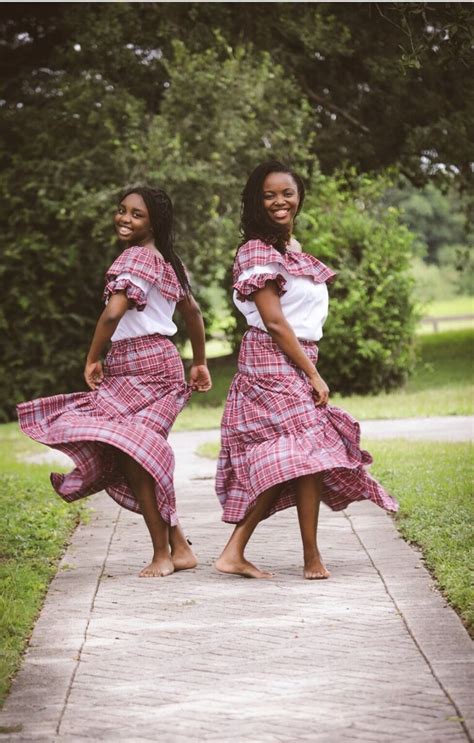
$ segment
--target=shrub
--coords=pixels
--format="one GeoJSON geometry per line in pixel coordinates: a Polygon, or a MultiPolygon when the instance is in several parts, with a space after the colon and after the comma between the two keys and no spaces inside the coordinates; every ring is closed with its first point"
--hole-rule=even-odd
{"type": "Polygon", "coordinates": [[[411,295],[413,282],[409,271],[413,236],[400,222],[397,210],[381,206],[381,199],[388,182],[383,178],[373,179],[367,176],[329,177],[317,174],[313,179],[303,211],[299,218],[296,233],[304,248],[339,272],[330,289],[330,311],[320,349],[319,369],[333,392],[370,394],[400,386],[408,376],[414,360],[412,341],[416,319],[411,295]]]}

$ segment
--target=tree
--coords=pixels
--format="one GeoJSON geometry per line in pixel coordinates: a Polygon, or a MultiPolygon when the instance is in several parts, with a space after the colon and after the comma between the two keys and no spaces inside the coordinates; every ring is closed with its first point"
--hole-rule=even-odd
{"type": "Polygon", "coordinates": [[[142,100],[148,113],[158,113],[169,78],[162,58],[169,57],[174,40],[182,41],[189,52],[203,52],[215,46],[216,32],[231,47],[253,43],[256,49],[267,51],[311,105],[313,113],[313,152],[326,174],[348,165],[363,171],[382,171],[389,166],[398,166],[414,185],[422,185],[431,178],[457,180],[466,187],[472,182],[471,123],[474,117],[474,84],[469,69],[472,62],[474,8],[468,3],[232,3],[190,3],[135,3],[5,4],[0,11],[0,26],[4,40],[0,53],[6,81],[4,99],[14,104],[23,101],[27,79],[40,80],[46,68],[54,75],[67,68],[71,74],[84,71],[105,76],[110,83],[142,100]]]}

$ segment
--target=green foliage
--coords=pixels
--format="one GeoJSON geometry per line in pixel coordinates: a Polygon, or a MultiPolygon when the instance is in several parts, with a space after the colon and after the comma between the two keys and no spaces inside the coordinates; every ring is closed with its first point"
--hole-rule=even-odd
{"type": "Polygon", "coordinates": [[[7,110],[4,117],[7,126],[15,127],[16,148],[3,154],[3,168],[0,183],[3,208],[6,214],[3,257],[0,272],[4,292],[0,320],[2,331],[2,368],[0,372],[0,420],[11,417],[16,402],[35,396],[81,388],[83,360],[96,318],[99,314],[104,270],[118,252],[112,241],[112,217],[118,185],[127,181],[135,158],[134,149],[141,140],[141,109],[139,103],[123,95],[119,98],[95,84],[83,85],[65,75],[58,86],[55,79],[49,83],[50,101],[40,109],[30,103],[13,120],[7,110]]]}
{"type": "Polygon", "coordinates": [[[217,36],[213,47],[198,53],[190,53],[183,43],[176,41],[170,58],[163,58],[169,72],[170,86],[165,94],[159,115],[153,118],[150,125],[142,175],[152,181],[162,180],[176,197],[177,229],[180,239],[180,252],[194,271],[195,286],[205,288],[213,279],[222,282],[231,262],[239,239],[237,228],[240,194],[247,176],[256,163],[270,157],[283,157],[303,169],[309,158],[309,146],[311,142],[311,112],[286,71],[267,54],[239,46],[231,49],[217,36]]]}
{"type": "Polygon", "coordinates": [[[433,263],[429,265],[419,257],[414,257],[412,261],[411,271],[414,281],[414,298],[420,308],[422,315],[427,314],[426,308],[428,304],[436,300],[447,300],[451,299],[456,295],[457,289],[457,280],[458,276],[455,269],[450,264],[443,267],[433,263]]]}
{"type": "Polygon", "coordinates": [[[333,178],[317,175],[313,179],[310,195],[298,220],[297,234],[305,250],[315,255],[337,271],[338,275],[330,290],[330,312],[320,350],[319,368],[333,392],[371,394],[397,387],[405,381],[413,366],[414,359],[412,342],[415,320],[411,296],[412,280],[408,273],[412,236],[400,222],[398,213],[392,208],[383,208],[379,201],[386,186],[385,180],[366,177],[333,178]]]}
{"type": "Polygon", "coordinates": [[[49,467],[25,464],[16,458],[20,453],[23,457],[28,450],[25,438],[15,426],[9,425],[0,427],[0,468],[2,472],[0,482],[0,585],[0,701],[7,692],[11,677],[18,667],[23,650],[50,580],[53,576],[66,539],[77,522],[80,507],[64,503],[52,490],[48,477],[49,467]]]}

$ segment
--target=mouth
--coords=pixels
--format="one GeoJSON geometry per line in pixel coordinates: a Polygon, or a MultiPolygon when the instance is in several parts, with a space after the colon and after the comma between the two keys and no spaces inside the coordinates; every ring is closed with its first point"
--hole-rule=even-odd
{"type": "Polygon", "coordinates": [[[287,208],[281,208],[272,211],[272,217],[275,219],[283,219],[287,217],[291,211],[287,208]]]}
{"type": "Polygon", "coordinates": [[[132,229],[128,227],[118,225],[117,230],[118,234],[123,237],[129,237],[132,233],[132,229]]]}

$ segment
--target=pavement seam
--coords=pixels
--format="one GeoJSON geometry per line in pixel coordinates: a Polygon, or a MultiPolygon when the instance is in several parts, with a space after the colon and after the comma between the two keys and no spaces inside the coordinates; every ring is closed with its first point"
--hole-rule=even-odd
{"type": "Polygon", "coordinates": [[[83,640],[78,652],[76,664],[71,676],[62,710],[59,717],[55,733],[59,736],[61,727],[75,680],[80,665],[83,650],[88,638],[88,632],[95,606],[95,602],[104,573],[114,537],[116,533],[121,515],[122,511],[120,508],[116,518],[107,547],[107,548],[91,602],[87,623],[84,632],[83,640]]]}
{"type": "Polygon", "coordinates": [[[459,723],[463,730],[469,743],[474,742],[464,721],[463,714],[435,671],[428,657],[421,647],[410,627],[405,615],[392,594],[382,574],[357,531],[353,523],[351,516],[344,511],[343,515],[349,522],[351,529],[361,546],[381,581],[387,594],[395,607],[405,627],[407,632],[418,651],[423,658],[431,674],[443,693],[453,706],[459,719],[459,723]]]}

